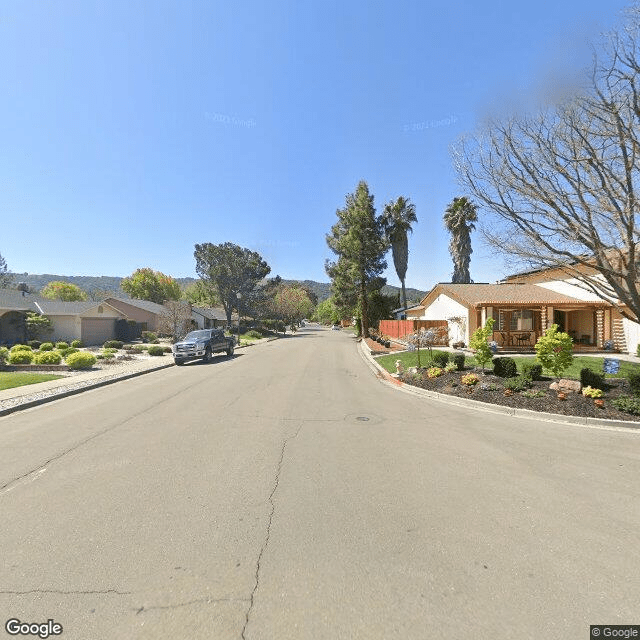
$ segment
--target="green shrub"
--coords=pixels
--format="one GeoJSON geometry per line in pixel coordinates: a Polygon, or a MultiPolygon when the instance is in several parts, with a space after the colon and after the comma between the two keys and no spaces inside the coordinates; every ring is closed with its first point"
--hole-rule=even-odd
{"type": "Polygon", "coordinates": [[[640,368],[634,367],[632,371],[627,375],[627,379],[633,395],[639,398],[640,394],[640,368]]]}
{"type": "Polygon", "coordinates": [[[172,353],[172,349],[171,346],[165,345],[162,348],[165,353],[172,353]]]}
{"type": "Polygon", "coordinates": [[[573,341],[570,335],[564,332],[559,332],[557,324],[554,324],[545,331],[544,335],[539,338],[535,345],[536,357],[539,362],[547,369],[552,371],[555,377],[560,378],[562,374],[571,364],[573,360],[573,341]]]}
{"type": "Polygon", "coordinates": [[[10,350],[12,354],[13,353],[19,351],[32,351],[32,347],[28,345],[22,344],[16,344],[12,346],[10,350]]]}
{"type": "Polygon", "coordinates": [[[72,353],[78,352],[80,350],[74,347],[68,347],[64,349],[57,349],[56,352],[60,354],[62,358],[65,358],[72,353]]]}
{"type": "Polygon", "coordinates": [[[9,357],[9,364],[31,364],[34,358],[34,353],[30,348],[27,350],[21,350],[11,351],[9,357]]]}
{"type": "Polygon", "coordinates": [[[465,358],[464,354],[455,354],[453,358],[453,361],[459,371],[460,371],[464,370],[465,362],[465,358]]]}
{"type": "Polygon", "coordinates": [[[148,347],[144,345],[136,345],[134,348],[138,351],[140,352],[145,351],[149,348],[148,347]]]}
{"type": "Polygon", "coordinates": [[[158,338],[157,334],[151,331],[142,331],[141,336],[143,341],[147,343],[152,343],[158,339],[158,338]]]}
{"type": "Polygon", "coordinates": [[[592,369],[585,367],[580,370],[580,381],[583,387],[590,387],[600,389],[605,389],[605,380],[604,375],[594,371],[592,369]]]}
{"type": "Polygon", "coordinates": [[[37,340],[29,340],[27,343],[32,349],[36,350],[40,348],[41,342],[37,340]]]}
{"type": "Polygon", "coordinates": [[[488,341],[493,333],[493,326],[496,321],[492,318],[488,318],[483,328],[478,328],[471,337],[469,342],[471,349],[473,349],[475,353],[475,358],[482,368],[484,370],[485,363],[491,361],[493,354],[489,346],[488,341]]]}
{"type": "Polygon", "coordinates": [[[639,358],[640,356],[640,342],[637,346],[636,354],[639,358]]]}
{"type": "Polygon", "coordinates": [[[62,356],[59,352],[55,351],[43,351],[35,354],[35,360],[34,360],[36,364],[48,364],[55,365],[60,364],[62,360],[62,356]]]}
{"type": "Polygon", "coordinates": [[[9,349],[5,347],[0,347],[0,364],[1,364],[5,363],[9,356],[9,349]]]}
{"type": "Polygon", "coordinates": [[[522,375],[511,378],[506,378],[503,384],[505,389],[509,389],[516,392],[524,391],[530,387],[531,383],[530,379],[522,375]]]}
{"type": "Polygon", "coordinates": [[[504,378],[513,378],[517,376],[517,366],[515,360],[509,357],[499,357],[493,359],[494,370],[493,371],[494,375],[504,378]]]}
{"type": "Polygon", "coordinates": [[[262,338],[262,334],[258,331],[253,329],[244,334],[249,338],[258,339],[262,338]]]}
{"type": "Polygon", "coordinates": [[[104,343],[103,346],[105,348],[122,349],[124,343],[122,341],[116,340],[109,340],[104,343]]]}
{"type": "Polygon", "coordinates": [[[154,356],[162,356],[164,353],[164,347],[156,345],[153,345],[148,348],[148,351],[149,355],[154,356]]]}
{"type": "Polygon", "coordinates": [[[88,352],[79,351],[69,355],[65,360],[66,364],[73,369],[89,369],[96,363],[96,357],[92,354],[88,352]]]}
{"type": "Polygon", "coordinates": [[[40,345],[39,350],[42,351],[50,351],[54,349],[54,347],[53,343],[49,342],[45,342],[40,345]]]}
{"type": "Polygon", "coordinates": [[[524,362],[522,365],[522,375],[528,378],[533,381],[538,381],[542,379],[542,365],[538,363],[534,362],[524,362]]]}
{"type": "Polygon", "coordinates": [[[55,347],[58,349],[65,349],[69,347],[70,346],[67,342],[63,341],[60,341],[55,343],[55,347]]]}
{"type": "Polygon", "coordinates": [[[73,340],[71,343],[71,347],[78,348],[80,348],[84,346],[81,340],[73,340]]]}
{"type": "Polygon", "coordinates": [[[620,397],[622,398],[615,399],[611,401],[611,404],[620,411],[634,415],[640,415],[640,398],[636,397],[620,397]]]}
{"type": "Polygon", "coordinates": [[[446,366],[449,361],[449,353],[444,351],[434,351],[432,355],[432,360],[438,367],[443,368],[446,366]]]}
{"type": "Polygon", "coordinates": [[[105,347],[104,349],[103,347],[102,353],[106,355],[108,354],[113,355],[117,353],[118,349],[109,347],[105,347]]]}

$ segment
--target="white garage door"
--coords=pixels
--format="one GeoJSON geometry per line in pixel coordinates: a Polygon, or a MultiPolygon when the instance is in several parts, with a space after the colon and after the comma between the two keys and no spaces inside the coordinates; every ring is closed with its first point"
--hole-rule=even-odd
{"type": "Polygon", "coordinates": [[[115,318],[82,318],[82,341],[85,346],[102,345],[105,341],[115,339],[115,318]]]}

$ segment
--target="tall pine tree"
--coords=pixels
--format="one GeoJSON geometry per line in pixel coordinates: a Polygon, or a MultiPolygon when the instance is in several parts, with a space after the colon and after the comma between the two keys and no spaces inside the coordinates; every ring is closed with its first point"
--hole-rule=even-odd
{"type": "Polygon", "coordinates": [[[347,194],[345,208],[337,211],[338,221],[331,227],[331,233],[326,235],[327,245],[338,256],[335,262],[327,261],[325,268],[332,281],[332,288],[337,306],[353,306],[357,303],[361,316],[361,328],[363,336],[367,337],[369,326],[369,298],[371,293],[380,289],[387,281],[380,276],[387,266],[384,256],[389,247],[383,233],[381,217],[376,216],[374,205],[374,197],[370,193],[366,182],[360,181],[354,194],[347,194]]]}

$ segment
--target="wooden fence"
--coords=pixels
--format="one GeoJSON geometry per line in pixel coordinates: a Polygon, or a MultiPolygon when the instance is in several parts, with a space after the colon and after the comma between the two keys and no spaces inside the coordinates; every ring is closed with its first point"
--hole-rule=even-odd
{"type": "Polygon", "coordinates": [[[394,338],[399,338],[415,332],[423,328],[426,330],[436,327],[448,327],[447,320],[421,320],[413,319],[411,320],[381,320],[379,324],[379,332],[384,335],[394,338]]]}

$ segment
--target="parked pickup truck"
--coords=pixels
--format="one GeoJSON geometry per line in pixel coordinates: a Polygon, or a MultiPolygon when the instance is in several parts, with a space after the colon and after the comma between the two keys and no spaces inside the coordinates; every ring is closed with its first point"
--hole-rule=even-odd
{"type": "Polygon", "coordinates": [[[213,353],[220,352],[225,352],[229,356],[233,355],[234,349],[234,338],[230,337],[226,337],[221,329],[205,329],[193,331],[186,335],[183,339],[172,346],[172,351],[174,359],[176,365],[181,365],[189,361],[197,359],[202,359],[205,363],[209,362],[213,353]]]}

